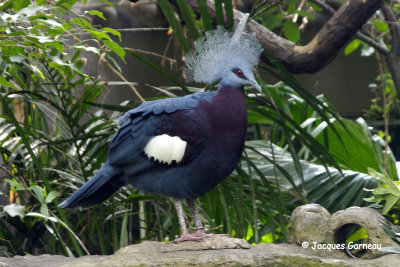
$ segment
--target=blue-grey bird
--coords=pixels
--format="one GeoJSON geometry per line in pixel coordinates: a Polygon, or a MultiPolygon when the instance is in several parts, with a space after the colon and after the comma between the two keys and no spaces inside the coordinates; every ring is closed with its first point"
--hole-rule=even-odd
{"type": "Polygon", "coordinates": [[[205,38],[195,43],[196,50],[186,57],[186,75],[189,80],[210,84],[219,82],[218,90],[213,92],[200,92],[181,97],[145,102],[138,107],[125,113],[120,119],[122,124],[109,143],[108,158],[96,175],[59,205],[63,208],[90,207],[104,200],[124,185],[131,185],[147,193],[157,194],[173,198],[183,235],[174,242],[203,239],[208,236],[204,231],[196,204],[195,199],[212,189],[232,172],[240,160],[244,147],[247,123],[247,114],[244,90],[244,85],[250,85],[261,91],[254,77],[253,69],[257,64],[262,49],[253,35],[244,31],[245,22],[241,22],[233,34],[221,28],[207,33],[205,38]],[[183,198],[187,201],[195,226],[195,232],[189,234],[185,221],[182,205],[183,198]]]}

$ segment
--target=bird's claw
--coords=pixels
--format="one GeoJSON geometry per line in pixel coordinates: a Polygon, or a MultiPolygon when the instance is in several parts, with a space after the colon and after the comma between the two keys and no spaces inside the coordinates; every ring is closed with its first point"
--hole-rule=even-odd
{"type": "Polygon", "coordinates": [[[207,234],[202,231],[201,232],[197,231],[197,232],[191,234],[187,233],[180,235],[182,236],[178,238],[173,241],[173,243],[179,243],[187,241],[195,241],[199,242],[204,240],[204,238],[208,238],[212,236],[212,234],[207,234]]]}

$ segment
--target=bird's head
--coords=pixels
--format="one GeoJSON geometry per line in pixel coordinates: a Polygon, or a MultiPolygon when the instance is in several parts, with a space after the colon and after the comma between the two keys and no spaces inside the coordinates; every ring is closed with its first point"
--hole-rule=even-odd
{"type": "Polygon", "coordinates": [[[233,34],[220,27],[211,32],[207,32],[204,39],[197,40],[195,43],[195,50],[186,56],[186,67],[185,71],[187,80],[211,84],[219,81],[220,83],[237,87],[242,87],[245,85],[251,85],[261,92],[261,88],[254,78],[253,69],[258,63],[259,57],[263,49],[257,41],[254,35],[244,32],[244,25],[241,31],[236,30],[233,34]]]}
{"type": "Polygon", "coordinates": [[[230,85],[236,87],[242,87],[246,85],[252,86],[260,92],[262,90],[260,86],[255,79],[253,72],[253,69],[251,65],[245,64],[245,62],[235,62],[235,60],[232,60],[232,64],[229,65],[221,71],[221,75],[220,84],[223,85],[230,85]]]}

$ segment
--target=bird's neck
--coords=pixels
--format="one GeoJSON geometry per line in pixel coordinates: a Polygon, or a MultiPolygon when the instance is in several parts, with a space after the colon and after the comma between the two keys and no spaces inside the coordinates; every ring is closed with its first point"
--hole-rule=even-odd
{"type": "Polygon", "coordinates": [[[229,90],[234,89],[239,91],[243,93],[244,95],[244,86],[242,85],[236,85],[224,82],[225,81],[221,81],[221,83],[220,83],[218,88],[218,92],[225,91],[229,88],[229,90]]]}
{"type": "Polygon", "coordinates": [[[216,104],[218,110],[224,107],[233,112],[246,113],[246,107],[244,90],[243,86],[236,86],[228,84],[221,83],[218,89],[217,93],[213,99],[212,103],[216,104]]]}

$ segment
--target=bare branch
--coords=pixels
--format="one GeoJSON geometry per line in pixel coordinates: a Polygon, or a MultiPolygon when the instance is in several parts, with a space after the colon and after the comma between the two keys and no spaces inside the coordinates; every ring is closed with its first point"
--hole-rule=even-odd
{"type": "Polygon", "coordinates": [[[392,46],[391,53],[395,53],[398,58],[400,55],[400,23],[395,16],[392,11],[386,4],[382,4],[381,7],[382,14],[384,15],[386,21],[388,21],[389,28],[391,32],[392,42],[392,46]]]}

